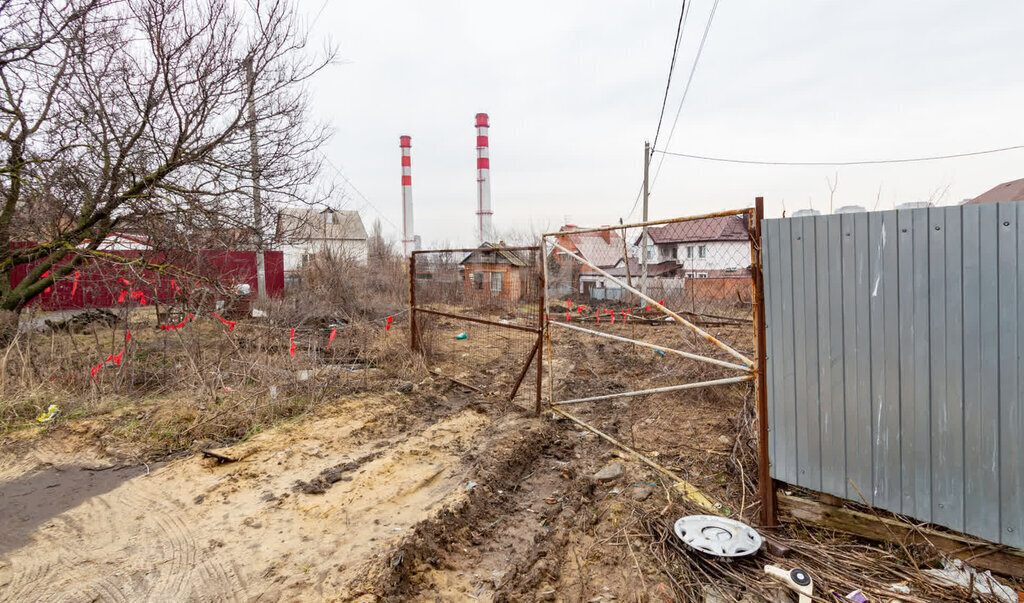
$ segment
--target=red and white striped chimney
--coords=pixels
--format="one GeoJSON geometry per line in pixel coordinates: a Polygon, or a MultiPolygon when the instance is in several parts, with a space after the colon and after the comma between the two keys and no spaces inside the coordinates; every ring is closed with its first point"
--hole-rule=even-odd
{"type": "Polygon", "coordinates": [[[403,210],[403,233],[402,240],[404,257],[409,257],[411,252],[415,249],[415,237],[413,225],[413,211],[411,181],[411,136],[400,136],[402,176],[401,175],[403,210]]]}
{"type": "Polygon", "coordinates": [[[478,206],[477,216],[478,220],[478,235],[480,244],[486,241],[493,236],[492,223],[492,214],[490,189],[489,154],[488,133],[489,127],[488,114],[479,112],[476,117],[477,143],[476,141],[477,158],[478,206]]]}

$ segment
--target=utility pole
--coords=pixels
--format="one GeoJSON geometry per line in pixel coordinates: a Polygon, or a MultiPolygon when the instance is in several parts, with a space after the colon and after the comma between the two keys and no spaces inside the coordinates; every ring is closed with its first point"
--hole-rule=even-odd
{"type": "MultiPolygon", "coordinates": [[[[650,151],[650,144],[645,140],[644,157],[643,203],[643,213],[642,222],[646,223],[648,219],[649,181],[650,151]]],[[[648,230],[646,225],[642,227],[642,259],[641,292],[647,296],[648,264],[648,230]]]]}
{"type": "Polygon", "coordinates": [[[256,234],[256,251],[257,293],[258,301],[262,304],[267,301],[263,230],[258,143],[258,138],[256,124],[257,118],[255,104],[255,90],[253,62],[251,56],[244,59],[249,94],[248,107],[248,114],[250,125],[250,145],[253,207],[254,215],[254,226],[256,234]]]}

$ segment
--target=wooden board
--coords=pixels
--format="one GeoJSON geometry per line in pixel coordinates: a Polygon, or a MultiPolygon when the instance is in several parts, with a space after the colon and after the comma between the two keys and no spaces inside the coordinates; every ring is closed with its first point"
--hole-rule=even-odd
{"type": "Polygon", "coordinates": [[[925,544],[929,542],[939,550],[961,559],[976,568],[991,571],[1024,580],[1024,551],[949,532],[940,532],[930,528],[916,527],[895,519],[877,516],[812,500],[779,494],[778,499],[780,520],[784,522],[804,522],[878,541],[908,544],[925,544]]]}

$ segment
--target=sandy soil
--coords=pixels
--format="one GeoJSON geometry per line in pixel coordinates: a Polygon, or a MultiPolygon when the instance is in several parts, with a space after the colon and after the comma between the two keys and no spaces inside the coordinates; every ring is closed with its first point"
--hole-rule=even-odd
{"type": "MultiPolygon", "coordinates": [[[[465,495],[468,468],[460,458],[472,448],[474,437],[490,422],[483,414],[466,408],[418,429],[380,437],[367,436],[373,417],[366,402],[336,408],[334,416],[260,434],[248,442],[219,451],[240,461],[226,464],[195,456],[159,466],[111,467],[109,459],[63,454],[53,442],[18,460],[8,459],[2,471],[0,550],[4,560],[0,575],[0,599],[7,601],[44,600],[275,600],[304,594],[335,598],[359,570],[359,563],[384,550],[410,528],[465,495]]],[[[65,447],[82,450],[81,442],[68,442],[65,447]]]]}
{"type": "MultiPolygon", "coordinates": [[[[624,458],[599,438],[569,422],[534,416],[439,378],[420,384],[410,396],[386,393],[350,398],[321,409],[317,416],[270,430],[218,452],[237,461],[224,464],[196,455],[154,465],[121,465],[86,422],[68,425],[0,459],[0,601],[218,601],[375,600],[598,601],[615,598],[653,600],[668,590],[639,543],[621,540],[630,505],[666,508],[667,482],[643,465],[624,458]],[[591,475],[609,462],[623,462],[626,473],[613,483],[596,483],[591,475]],[[643,503],[634,498],[638,488],[649,491],[643,503]]],[[[685,450],[729,450],[716,439],[731,428],[727,422],[743,401],[689,396],[634,418],[655,417],[660,424],[674,426],[676,447],[644,437],[645,451],[658,447],[663,458],[715,496],[728,493],[707,464],[723,465],[723,457],[686,458],[685,450]]],[[[595,393],[609,387],[623,368],[609,361],[615,349],[589,348],[556,361],[556,373],[598,372],[602,377],[574,387],[595,393]]],[[[619,402],[579,412],[600,427],[628,441],[635,409],[619,402]]]]}

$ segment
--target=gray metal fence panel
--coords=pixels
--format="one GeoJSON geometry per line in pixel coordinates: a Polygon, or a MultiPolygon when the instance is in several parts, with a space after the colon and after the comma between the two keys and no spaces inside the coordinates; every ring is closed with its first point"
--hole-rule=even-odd
{"type": "Polygon", "coordinates": [[[871,505],[1024,549],[1024,299],[1024,202],[765,220],[763,230],[768,365],[766,370],[773,478],[871,505]]]}

